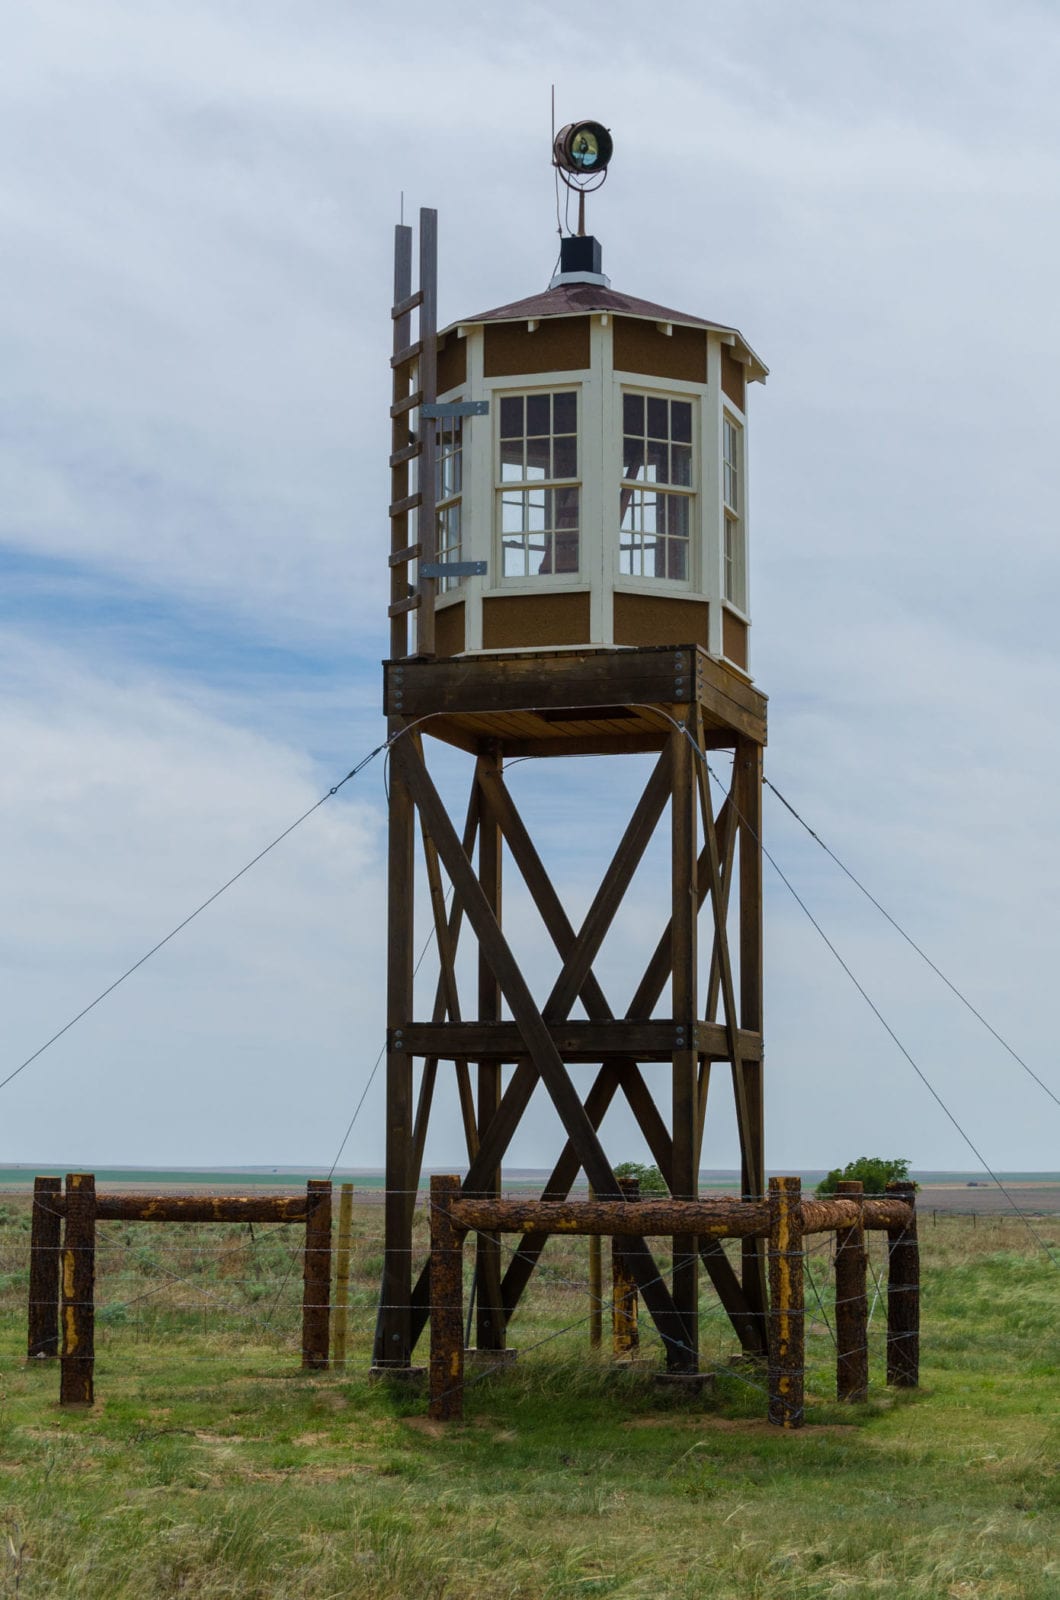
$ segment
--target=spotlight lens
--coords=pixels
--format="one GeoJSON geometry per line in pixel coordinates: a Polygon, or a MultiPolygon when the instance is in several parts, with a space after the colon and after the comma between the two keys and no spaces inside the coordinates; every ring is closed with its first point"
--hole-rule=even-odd
{"type": "Polygon", "coordinates": [[[582,130],[577,133],[572,141],[571,150],[572,159],[579,168],[586,169],[594,167],[598,162],[600,153],[598,140],[594,134],[587,130],[582,130]]]}
{"type": "Polygon", "coordinates": [[[567,125],[561,129],[555,140],[554,161],[559,168],[577,175],[601,174],[607,167],[613,155],[613,143],[608,130],[599,123],[586,121],[567,125]]]}

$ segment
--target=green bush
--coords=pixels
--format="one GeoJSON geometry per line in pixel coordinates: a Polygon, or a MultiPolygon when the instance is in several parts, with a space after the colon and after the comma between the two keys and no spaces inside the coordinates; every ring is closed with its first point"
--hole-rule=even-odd
{"type": "Polygon", "coordinates": [[[878,1194],[884,1191],[888,1183],[908,1179],[910,1161],[902,1158],[887,1159],[879,1157],[862,1156],[840,1168],[832,1169],[816,1187],[816,1194],[823,1195],[834,1194],[838,1181],[862,1181],[866,1194],[878,1194]]]}
{"type": "Polygon", "coordinates": [[[654,1165],[650,1166],[635,1162],[627,1161],[615,1166],[614,1171],[616,1178],[634,1178],[638,1180],[641,1195],[669,1194],[669,1188],[659,1168],[654,1165]]]}

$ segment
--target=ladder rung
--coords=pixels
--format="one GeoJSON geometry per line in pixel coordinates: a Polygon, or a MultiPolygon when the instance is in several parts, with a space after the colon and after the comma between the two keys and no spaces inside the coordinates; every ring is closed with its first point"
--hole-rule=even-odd
{"type": "Polygon", "coordinates": [[[390,406],[390,416],[394,418],[418,407],[422,404],[423,396],[422,390],[418,390],[390,406]]]}
{"type": "Polygon", "coordinates": [[[423,302],[423,290],[418,290],[413,293],[392,307],[391,316],[393,320],[398,320],[420,306],[423,302]]]}
{"type": "Polygon", "coordinates": [[[420,506],[422,499],[421,493],[417,492],[391,503],[389,507],[389,517],[394,518],[420,506]]]}
{"type": "Polygon", "coordinates": [[[420,607],[422,598],[420,594],[416,593],[402,601],[393,603],[388,607],[388,616],[392,618],[420,607]]]}
{"type": "Polygon", "coordinates": [[[393,568],[407,563],[412,560],[416,559],[421,555],[421,543],[417,542],[391,554],[388,561],[389,566],[393,568]]]}
{"type": "Polygon", "coordinates": [[[392,468],[411,460],[420,455],[422,448],[421,442],[417,441],[400,450],[396,451],[390,455],[389,464],[392,468]]]}
{"type": "Polygon", "coordinates": [[[393,369],[407,364],[415,360],[422,354],[423,346],[422,341],[418,341],[393,355],[390,363],[393,369]]]}

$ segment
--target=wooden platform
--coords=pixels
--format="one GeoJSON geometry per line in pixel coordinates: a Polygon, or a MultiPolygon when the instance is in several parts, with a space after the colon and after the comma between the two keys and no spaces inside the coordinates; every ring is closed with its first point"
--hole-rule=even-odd
{"type": "Polygon", "coordinates": [[[388,717],[424,719],[421,731],[475,753],[483,739],[499,740],[505,756],[630,753],[660,751],[672,729],[664,709],[699,704],[707,747],[733,747],[737,734],[765,745],[767,699],[742,676],[697,645],[505,653],[436,660],[412,658],[384,663],[384,708],[388,717]]]}

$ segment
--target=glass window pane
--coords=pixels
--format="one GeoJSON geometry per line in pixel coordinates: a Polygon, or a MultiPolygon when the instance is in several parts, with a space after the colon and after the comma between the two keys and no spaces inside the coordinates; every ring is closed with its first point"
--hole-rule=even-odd
{"type": "Polygon", "coordinates": [[[649,439],[647,445],[645,471],[644,476],[648,482],[669,482],[668,446],[664,443],[649,439]]]}
{"type": "Polygon", "coordinates": [[[535,532],[543,531],[546,525],[546,490],[537,492],[528,492],[526,496],[526,527],[535,532]]]}
{"type": "Polygon", "coordinates": [[[577,477],[577,442],[575,437],[557,437],[553,443],[553,463],[552,476],[557,479],[577,477]]]}
{"type": "Polygon", "coordinates": [[[522,541],[505,541],[503,548],[503,570],[505,576],[525,576],[527,572],[526,554],[522,541]]]}
{"type": "Polygon", "coordinates": [[[576,487],[552,491],[554,507],[554,524],[557,529],[577,529],[579,520],[579,491],[576,487]]]}
{"type": "Polygon", "coordinates": [[[644,462],[644,442],[642,437],[634,437],[626,436],[624,440],[624,450],[623,473],[624,478],[634,480],[640,475],[644,462]]]}
{"type": "Polygon", "coordinates": [[[687,575],[687,558],[688,548],[686,542],[680,541],[668,540],[666,544],[667,556],[667,565],[666,576],[671,579],[683,581],[687,575]]]}
{"type": "Polygon", "coordinates": [[[501,478],[503,482],[522,481],[524,473],[524,444],[521,438],[502,440],[500,446],[501,468],[501,478]]]}
{"type": "Polygon", "coordinates": [[[671,496],[664,496],[666,507],[666,529],[669,534],[684,539],[688,539],[689,525],[689,512],[690,500],[682,496],[671,496]]]}
{"type": "Polygon", "coordinates": [[[502,532],[506,534],[522,532],[524,525],[524,496],[520,493],[513,495],[506,495],[502,497],[502,532]]]}
{"type": "Polygon", "coordinates": [[[676,485],[691,486],[691,468],[692,454],[690,445],[674,444],[671,448],[671,476],[669,481],[676,485]]]}
{"type": "Polygon", "coordinates": [[[668,402],[663,399],[649,397],[647,401],[647,433],[650,438],[659,439],[667,439],[669,434],[668,421],[668,402]]]}
{"type": "Polygon", "coordinates": [[[549,476],[550,453],[548,437],[540,438],[532,437],[527,440],[527,454],[526,477],[528,481],[543,480],[549,476]]]}
{"type": "Polygon", "coordinates": [[[526,429],[528,437],[546,435],[550,432],[550,395],[531,395],[526,398],[526,429]]]}
{"type": "Polygon", "coordinates": [[[524,413],[523,409],[524,405],[523,398],[519,397],[506,397],[501,399],[501,437],[508,439],[521,437],[524,431],[523,420],[524,413]]]}
{"type": "Polygon", "coordinates": [[[644,396],[626,394],[623,399],[624,431],[631,434],[644,434],[644,396]]]}
{"type": "Polygon", "coordinates": [[[671,437],[676,441],[690,444],[692,436],[692,407],[690,402],[686,402],[674,400],[671,404],[671,437]]]}
{"type": "Polygon", "coordinates": [[[577,427],[577,397],[575,392],[560,392],[553,395],[553,432],[557,434],[575,434],[577,427]]]}

